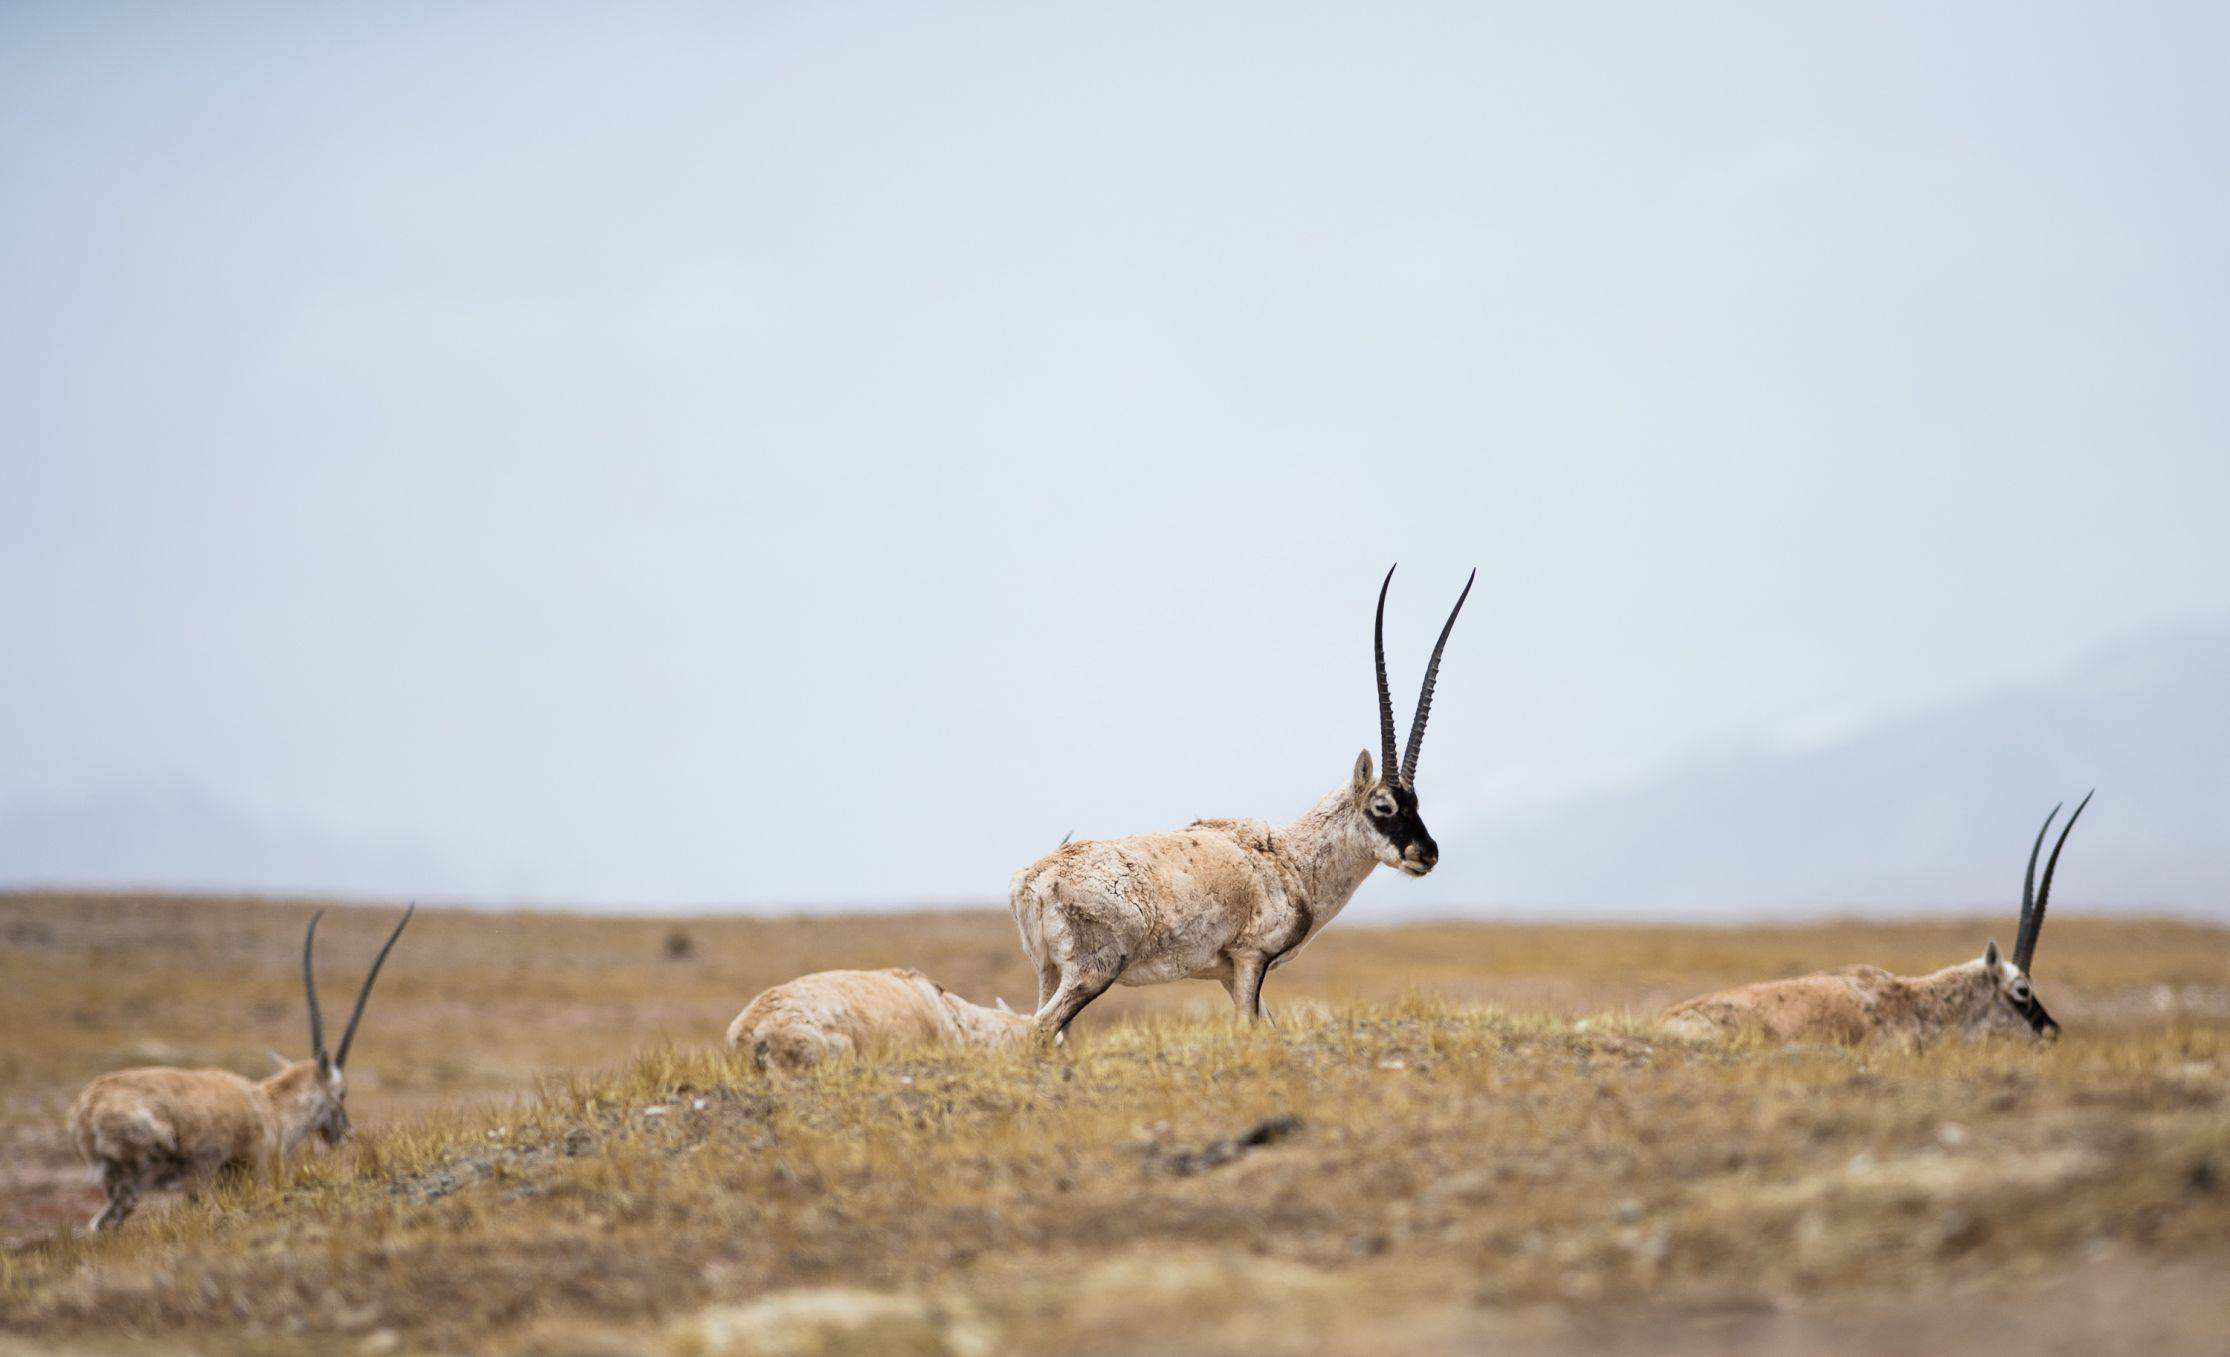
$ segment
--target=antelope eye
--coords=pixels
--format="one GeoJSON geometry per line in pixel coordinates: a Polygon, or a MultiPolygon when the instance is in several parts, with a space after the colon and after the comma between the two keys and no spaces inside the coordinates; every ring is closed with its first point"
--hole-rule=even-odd
{"type": "Polygon", "coordinates": [[[2017,1002],[2026,1002],[2030,996],[2030,987],[2025,980],[2016,980],[2009,988],[2010,995],[2017,1002]]]}
{"type": "Polygon", "coordinates": [[[1379,799],[1370,802],[1369,811],[1373,816],[1381,818],[1388,818],[1394,815],[1397,807],[1389,800],[1379,799]]]}

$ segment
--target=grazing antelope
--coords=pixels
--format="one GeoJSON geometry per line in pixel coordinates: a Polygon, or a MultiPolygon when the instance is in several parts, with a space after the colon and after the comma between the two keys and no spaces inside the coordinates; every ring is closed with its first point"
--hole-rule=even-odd
{"type": "Polygon", "coordinates": [[[328,1056],[313,970],[314,938],[321,912],[307,926],[303,964],[313,1059],[290,1063],[273,1053],[280,1069],[257,1082],[224,1070],[153,1067],[122,1070],[95,1079],[76,1100],[69,1115],[70,1133],[84,1159],[97,1170],[108,1202],[89,1227],[96,1232],[120,1224],[132,1213],[142,1192],[200,1180],[224,1169],[260,1168],[292,1152],[310,1134],[336,1146],[350,1133],[343,1069],[375,979],[413,912],[410,908],[387,939],[366,976],[336,1052],[328,1056]]]}
{"type": "Polygon", "coordinates": [[[750,1053],[758,1067],[795,1069],[858,1052],[905,1044],[958,1044],[993,1045],[1018,1040],[1031,1030],[1030,1020],[1011,1011],[1001,999],[994,1009],[971,1003],[909,968],[838,970],[810,974],[770,988],[753,998],[726,1030],[729,1047],[750,1053]]]}
{"type": "Polygon", "coordinates": [[[1382,621],[1392,568],[1380,588],[1374,634],[1381,749],[1376,773],[1368,750],[1358,755],[1351,776],[1291,823],[1277,827],[1259,820],[1204,819],[1179,830],[1069,843],[1014,874],[1009,904],[1040,983],[1035,1023],[1058,1041],[1080,1011],[1114,984],[1147,985],[1192,978],[1221,981],[1240,1016],[1261,1019],[1260,990],[1268,970],[1288,960],[1339,913],[1372,870],[1382,864],[1421,878],[1435,867],[1439,849],[1419,816],[1414,777],[1443,650],[1477,573],[1473,570],[1432,651],[1400,764],[1396,765],[1394,720],[1385,662],[1382,621]]]}
{"type": "Polygon", "coordinates": [[[1917,977],[1897,976],[1872,966],[1854,966],[1831,972],[1755,984],[1686,1001],[1665,1012],[1658,1024],[1668,1034],[1702,1040],[1749,1033],[1781,1041],[1853,1042],[1884,1035],[1916,1039],[1954,1035],[1973,1037],[2026,1034],[2042,1042],[2056,1038],[2061,1030],[2034,994],[2030,971],[2060,853],[2091,796],[2087,794],[2061,830],[2038,888],[2036,866],[2042,841],[2065,803],[2055,806],[2037,835],[2027,867],[2016,941],[2010,958],[2003,958],[1993,937],[1980,958],[1917,977]]]}

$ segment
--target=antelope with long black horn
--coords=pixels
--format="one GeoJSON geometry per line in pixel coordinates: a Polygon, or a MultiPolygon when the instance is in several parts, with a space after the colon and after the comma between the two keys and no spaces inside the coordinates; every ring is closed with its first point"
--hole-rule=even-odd
{"type": "Polygon", "coordinates": [[[2088,793],[2064,825],[2046,864],[2040,887],[2036,868],[2043,841],[2064,804],[2056,805],[2036,835],[2026,870],[2018,928],[2011,957],[2002,956],[1993,937],[1981,957],[1922,976],[1902,977],[1870,965],[1756,984],[1684,1001],[1659,1018],[1659,1027],[1670,1035],[1701,1039],[1748,1035],[1774,1041],[1853,1042],[1885,1035],[1916,1039],[2013,1035],[2049,1042],[2061,1029],[2037,998],[2030,973],[2062,848],[2091,797],[2088,793]]]}
{"type": "Polygon", "coordinates": [[[69,1115],[70,1133],[83,1158],[97,1171],[107,1202],[90,1226],[95,1231],[113,1227],[131,1215],[143,1191],[198,1183],[221,1170],[259,1169],[287,1156],[310,1136],[336,1146],[349,1135],[344,1069],[375,980],[413,912],[410,908],[388,936],[366,976],[336,1050],[328,1053],[314,975],[314,940],[321,913],[312,917],[306,932],[303,967],[313,1058],[289,1063],[274,1053],[277,1071],[256,1081],[225,1070],[150,1067],[122,1070],[95,1079],[76,1100],[69,1115]]]}
{"type": "Polygon", "coordinates": [[[1375,770],[1368,750],[1359,754],[1347,779],[1294,821],[1280,826],[1257,820],[1198,819],[1184,829],[1067,843],[1014,875],[1009,898],[1023,946],[1040,978],[1036,1024],[1059,1040],[1080,1011],[1114,984],[1147,985],[1188,979],[1220,981],[1243,1019],[1261,1018],[1260,990],[1267,972],[1284,963],[1339,913],[1372,870],[1383,864],[1420,878],[1434,869],[1440,851],[1419,815],[1415,776],[1444,648],[1477,573],[1474,569],[1432,648],[1406,744],[1397,765],[1393,708],[1386,672],[1383,625],[1391,568],[1380,588],[1374,633],[1381,757],[1375,770]]]}

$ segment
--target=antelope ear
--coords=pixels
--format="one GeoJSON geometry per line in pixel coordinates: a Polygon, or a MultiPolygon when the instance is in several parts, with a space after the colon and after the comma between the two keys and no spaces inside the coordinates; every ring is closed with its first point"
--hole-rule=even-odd
{"type": "Polygon", "coordinates": [[[1012,1010],[1002,996],[995,996],[995,1005],[998,1011],[1005,1013],[1012,1014],[1012,1010]]]}
{"type": "Polygon", "coordinates": [[[1983,959],[1985,968],[1995,976],[2001,964],[2000,951],[1995,939],[1991,938],[1987,944],[1983,959]]]}
{"type": "Polygon", "coordinates": [[[1353,789],[1358,796],[1368,792],[1375,780],[1370,752],[1366,749],[1358,754],[1353,774],[1353,789]]]}

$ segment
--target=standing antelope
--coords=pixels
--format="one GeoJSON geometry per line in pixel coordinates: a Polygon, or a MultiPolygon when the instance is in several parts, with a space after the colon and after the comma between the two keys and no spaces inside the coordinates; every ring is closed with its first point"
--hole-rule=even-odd
{"type": "Polygon", "coordinates": [[[1420,878],[1434,869],[1439,849],[1419,816],[1414,776],[1443,649],[1477,572],[1473,570],[1432,651],[1398,771],[1395,761],[1395,727],[1385,662],[1382,621],[1392,568],[1380,588],[1374,634],[1382,761],[1375,775],[1368,750],[1359,754],[1350,777],[1292,823],[1278,827],[1259,820],[1198,819],[1185,829],[1066,844],[1014,875],[1009,900],[1024,950],[1039,974],[1038,1028],[1061,1041],[1078,1012],[1116,983],[1147,985],[1192,978],[1220,980],[1242,1017],[1261,1019],[1260,990],[1267,971],[1284,962],[1339,913],[1372,870],[1383,863],[1420,878]]]}
{"type": "Polygon", "coordinates": [[[2029,973],[2061,850],[2092,795],[2087,794],[2061,830],[2038,889],[2036,867],[2042,841],[2065,803],[2055,806],[2037,835],[2027,867],[2016,941],[2010,959],[2002,958],[1993,937],[1980,958],[1915,977],[1901,977],[1872,966],[1854,966],[1831,972],[1754,984],[1689,1000],[1665,1012],[1658,1024],[1669,1035],[1706,1039],[1749,1033],[1774,1040],[1852,1042],[1885,1035],[1912,1039],[1956,1035],[1975,1037],[2024,1033],[2041,1042],[2056,1038],[2061,1030],[2036,997],[2029,973]]]}
{"type": "Polygon", "coordinates": [[[223,1169],[260,1168],[288,1154],[313,1133],[329,1145],[338,1145],[349,1133],[343,1069],[375,979],[415,908],[410,908],[387,939],[370,967],[336,1052],[328,1056],[314,976],[314,936],[322,911],[309,923],[302,962],[314,1059],[290,1063],[273,1054],[279,1071],[257,1082],[225,1070],[148,1067],[114,1072],[94,1080],[77,1099],[69,1115],[70,1133],[84,1159],[97,1170],[108,1202],[90,1224],[95,1232],[118,1225],[132,1213],[141,1192],[200,1180],[223,1169]]]}

